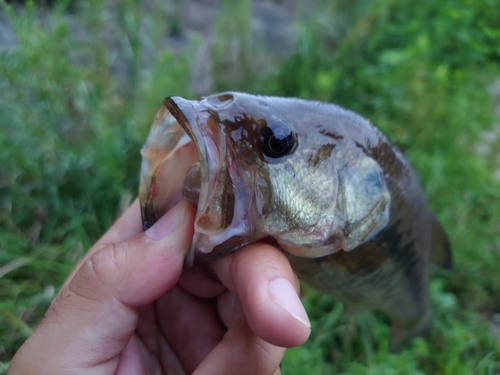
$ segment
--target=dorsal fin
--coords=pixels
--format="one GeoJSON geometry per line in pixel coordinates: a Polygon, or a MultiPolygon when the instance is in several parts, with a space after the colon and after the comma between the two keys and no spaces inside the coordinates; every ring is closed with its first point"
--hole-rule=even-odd
{"type": "Polygon", "coordinates": [[[453,260],[450,243],[448,237],[445,232],[442,226],[433,212],[432,215],[432,241],[430,258],[431,262],[445,269],[451,269],[453,266],[453,260]]]}

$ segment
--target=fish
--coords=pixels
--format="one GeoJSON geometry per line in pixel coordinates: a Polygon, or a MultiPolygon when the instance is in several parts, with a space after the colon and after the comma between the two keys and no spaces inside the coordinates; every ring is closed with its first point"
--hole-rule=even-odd
{"type": "Polygon", "coordinates": [[[300,280],[342,302],[347,311],[380,310],[390,317],[390,351],[398,351],[407,341],[428,332],[433,318],[429,294],[430,263],[449,269],[453,262],[450,242],[442,226],[426,201],[417,172],[403,153],[372,123],[361,115],[335,104],[304,99],[262,96],[236,92],[224,92],[193,100],[172,96],[163,100],[143,148],[139,194],[144,230],[148,228],[182,198],[196,205],[195,233],[185,261],[186,266],[215,259],[256,241],[270,241],[283,251],[300,280]]]}

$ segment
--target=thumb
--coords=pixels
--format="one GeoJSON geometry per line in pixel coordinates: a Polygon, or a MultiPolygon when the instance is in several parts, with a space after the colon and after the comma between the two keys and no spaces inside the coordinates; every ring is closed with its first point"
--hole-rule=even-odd
{"type": "Polygon", "coordinates": [[[50,307],[40,325],[19,351],[16,356],[27,350],[25,356],[34,367],[32,373],[27,368],[22,374],[59,374],[68,373],[80,369],[93,373],[99,367],[99,373],[114,373],[121,353],[129,341],[137,325],[139,308],[155,300],[175,285],[181,273],[184,257],[191,243],[193,232],[194,208],[185,202],[181,202],[164,215],[152,228],[125,241],[107,246],[95,253],[84,262],[71,281],[64,286],[50,307]]]}
{"type": "MultiPolygon", "coordinates": [[[[74,294],[84,299],[97,301],[101,304],[106,301],[118,300],[121,305],[136,308],[147,304],[158,298],[176,283],[182,270],[183,260],[192,240],[194,211],[193,207],[185,202],[180,202],[163,216],[155,225],[148,230],[124,241],[106,246],[85,261],[68,285],[66,293],[74,294]]],[[[59,299],[64,299],[64,291],[61,291],[59,299]]]]}

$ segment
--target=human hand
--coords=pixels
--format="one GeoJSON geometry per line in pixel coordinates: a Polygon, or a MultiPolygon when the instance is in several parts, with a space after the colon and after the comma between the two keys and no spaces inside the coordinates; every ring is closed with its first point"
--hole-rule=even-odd
{"type": "Polygon", "coordinates": [[[182,270],[183,261],[193,235],[194,208],[183,202],[179,203],[146,232],[142,232],[139,203],[136,201],[101,239],[92,247],[68,278],[38,327],[16,354],[8,371],[9,375],[106,374],[279,374],[279,366],[286,347],[300,345],[310,334],[309,321],[297,294],[299,284],[286,258],[279,250],[264,244],[253,244],[209,263],[182,270]]]}

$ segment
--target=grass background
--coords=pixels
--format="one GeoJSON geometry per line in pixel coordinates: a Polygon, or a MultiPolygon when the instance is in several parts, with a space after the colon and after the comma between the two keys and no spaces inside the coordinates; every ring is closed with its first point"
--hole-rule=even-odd
{"type": "MultiPolygon", "coordinates": [[[[498,0],[423,0],[417,3],[409,0],[315,1],[313,7],[297,1],[297,13],[307,8],[307,17],[297,17],[298,44],[287,59],[276,64],[250,36],[251,1],[223,1],[217,18],[210,70],[213,91],[229,89],[266,94],[306,97],[336,102],[369,117],[403,148],[420,173],[427,196],[450,235],[456,258],[453,272],[435,271],[431,289],[436,321],[428,339],[416,339],[399,354],[388,354],[388,328],[385,316],[369,313],[350,319],[342,318],[342,305],[306,287],[305,304],[312,320],[313,332],[307,344],[288,351],[283,364],[283,374],[500,374],[500,331],[493,323],[500,315],[500,181],[498,177],[500,140],[495,134],[495,98],[487,90],[500,76],[500,4],[498,0]]],[[[204,93],[193,90],[192,52],[200,40],[193,39],[191,48],[179,53],[162,47],[162,36],[182,31],[183,25],[157,0],[151,1],[149,9],[132,0],[106,4],[92,0],[85,2],[53,2],[48,13],[33,5],[13,8],[0,0],[0,6],[15,30],[16,44],[0,54],[0,374],[5,372],[11,357],[37,324],[57,290],[78,258],[110,225],[137,190],[140,150],[159,102],[169,94],[195,98],[204,93]],[[85,32],[75,33],[74,18],[85,32]],[[114,52],[120,51],[119,70],[114,52]]]]}

